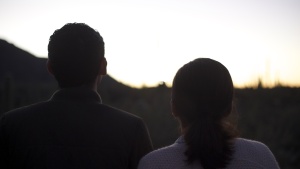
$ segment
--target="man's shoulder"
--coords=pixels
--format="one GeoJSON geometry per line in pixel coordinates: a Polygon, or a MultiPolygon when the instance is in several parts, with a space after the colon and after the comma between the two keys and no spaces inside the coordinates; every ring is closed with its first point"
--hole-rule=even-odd
{"type": "Polygon", "coordinates": [[[119,124],[117,125],[121,127],[128,126],[126,127],[132,126],[136,126],[143,125],[144,121],[142,118],[132,113],[122,109],[106,104],[100,103],[102,104],[97,104],[89,107],[87,106],[83,108],[86,108],[88,116],[94,117],[100,119],[98,120],[103,119],[101,120],[102,122],[104,118],[106,122],[109,122],[113,124],[119,124]]]}
{"type": "Polygon", "coordinates": [[[15,108],[6,112],[3,113],[2,116],[9,117],[20,116],[24,115],[28,115],[27,111],[28,112],[31,112],[42,107],[46,104],[48,103],[45,101],[43,102],[39,102],[24,106],[15,108]]]}
{"type": "Polygon", "coordinates": [[[101,104],[101,106],[102,112],[106,112],[104,113],[106,114],[112,118],[117,118],[121,120],[123,119],[134,120],[138,121],[142,120],[142,118],[134,114],[130,113],[129,112],[122,109],[105,104],[101,104]]]}

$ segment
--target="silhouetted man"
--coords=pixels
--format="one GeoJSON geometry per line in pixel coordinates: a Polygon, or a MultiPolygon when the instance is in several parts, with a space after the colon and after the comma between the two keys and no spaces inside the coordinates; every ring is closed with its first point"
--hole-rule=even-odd
{"type": "Polygon", "coordinates": [[[53,74],[59,85],[60,89],[54,93],[50,100],[14,110],[6,113],[2,117],[0,123],[0,169],[11,168],[33,169],[36,168],[60,169],[73,168],[88,169],[97,168],[101,169],[136,168],[141,157],[152,150],[152,146],[147,129],[142,119],[133,115],[118,109],[102,104],[101,99],[97,91],[97,87],[100,82],[102,76],[106,74],[106,68],[107,64],[104,54],[104,43],[102,38],[99,33],[87,25],[82,23],[72,23],[64,25],[61,29],[56,30],[50,38],[48,49],[48,71],[53,74]]]}

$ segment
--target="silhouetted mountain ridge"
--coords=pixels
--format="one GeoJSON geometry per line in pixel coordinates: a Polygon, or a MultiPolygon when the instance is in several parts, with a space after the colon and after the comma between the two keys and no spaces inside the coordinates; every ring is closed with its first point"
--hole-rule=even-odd
{"type": "MultiPolygon", "coordinates": [[[[0,39],[0,82],[2,82],[8,77],[13,78],[14,83],[55,83],[54,77],[49,74],[46,67],[47,58],[39,58],[33,55],[28,52],[23,50],[8,42],[0,39]]],[[[129,87],[117,81],[108,75],[103,78],[101,85],[104,88],[120,88],[124,89],[129,87]]]]}
{"type": "Polygon", "coordinates": [[[4,40],[0,40],[0,81],[3,81],[6,77],[10,77],[13,78],[14,82],[17,83],[29,83],[34,82],[32,83],[41,82],[53,82],[54,78],[49,75],[47,71],[46,66],[47,59],[43,58],[39,58],[9,43],[4,40]]]}

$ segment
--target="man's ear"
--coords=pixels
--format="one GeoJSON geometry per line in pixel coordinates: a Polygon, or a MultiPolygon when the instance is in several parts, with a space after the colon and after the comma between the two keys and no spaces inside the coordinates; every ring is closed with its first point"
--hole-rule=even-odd
{"type": "Polygon", "coordinates": [[[49,60],[47,60],[47,69],[50,74],[53,75],[53,71],[52,66],[49,60]]]}
{"type": "Polygon", "coordinates": [[[100,62],[100,66],[99,73],[101,75],[106,75],[107,73],[107,61],[105,57],[103,57],[100,62]]]}

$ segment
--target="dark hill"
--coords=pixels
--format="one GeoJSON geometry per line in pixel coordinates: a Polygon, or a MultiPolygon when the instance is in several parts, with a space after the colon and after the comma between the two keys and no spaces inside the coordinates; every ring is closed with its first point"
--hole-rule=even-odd
{"type": "Polygon", "coordinates": [[[18,48],[12,44],[9,43],[4,40],[0,40],[0,81],[2,81],[7,77],[12,77],[15,83],[32,83],[43,82],[41,83],[48,82],[54,82],[54,81],[53,77],[48,74],[46,67],[46,61],[48,61],[44,58],[40,58],[36,57],[29,53],[23,50],[18,48]]]}
{"type": "MultiPolygon", "coordinates": [[[[56,82],[53,76],[48,73],[46,66],[47,58],[39,58],[11,44],[4,40],[0,40],[0,106],[0,110],[7,110],[18,107],[30,104],[39,101],[43,100],[48,99],[57,88],[56,82]],[[9,102],[9,106],[2,106],[1,99],[4,98],[4,105],[7,105],[9,102]]],[[[100,87],[99,91],[101,95],[104,102],[120,102],[129,95],[133,96],[133,92],[136,96],[136,90],[117,81],[108,75],[103,77],[100,87]]]]}
{"type": "MultiPolygon", "coordinates": [[[[4,81],[8,77],[13,78],[14,83],[26,83],[30,84],[35,83],[55,83],[55,79],[48,73],[46,66],[47,58],[39,58],[11,44],[4,40],[0,40],[0,83],[4,81]]],[[[101,82],[101,87],[106,88],[120,88],[124,90],[129,88],[131,88],[120,83],[108,75],[103,78],[102,84],[101,82]]]]}

